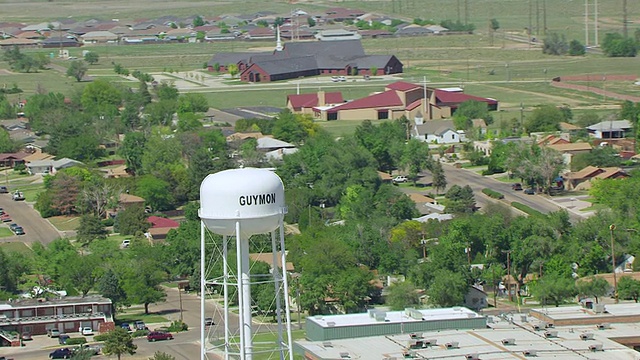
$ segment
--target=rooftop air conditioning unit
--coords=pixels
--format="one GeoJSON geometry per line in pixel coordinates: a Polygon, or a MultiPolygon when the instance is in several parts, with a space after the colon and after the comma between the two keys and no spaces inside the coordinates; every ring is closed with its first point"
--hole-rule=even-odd
{"type": "Polygon", "coordinates": [[[546,331],[544,334],[545,337],[548,338],[556,338],[558,336],[558,332],[556,331],[546,331]]]}
{"type": "Polygon", "coordinates": [[[323,347],[327,348],[328,347],[332,348],[333,346],[331,342],[330,341],[326,341],[324,342],[323,343],[323,347]]]}
{"type": "Polygon", "coordinates": [[[349,353],[347,352],[340,352],[339,354],[342,359],[347,359],[351,358],[349,353]]]}
{"type": "Polygon", "coordinates": [[[546,323],[545,326],[545,328],[554,328],[554,324],[552,323],[546,323]]]}
{"type": "Polygon", "coordinates": [[[446,343],[445,346],[448,349],[454,349],[459,348],[459,342],[455,341],[453,341],[446,343]]]}
{"type": "Polygon", "coordinates": [[[335,322],[327,322],[327,326],[330,327],[335,327],[335,322]]]}
{"type": "Polygon", "coordinates": [[[478,360],[480,359],[478,354],[477,353],[473,353],[471,354],[466,354],[465,357],[467,360],[478,360]]]}
{"type": "Polygon", "coordinates": [[[515,339],[513,338],[504,338],[506,339],[502,339],[502,341],[501,341],[503,345],[515,345],[516,343],[515,339]]]}
{"type": "Polygon", "coordinates": [[[597,327],[598,330],[603,330],[612,328],[610,327],[612,326],[608,323],[601,323],[603,324],[598,324],[597,327]]]}
{"type": "Polygon", "coordinates": [[[523,350],[523,355],[526,357],[532,357],[537,356],[537,350],[525,350],[524,352],[523,350]]]}
{"type": "Polygon", "coordinates": [[[593,309],[596,314],[600,314],[605,312],[605,305],[603,304],[594,304],[593,307],[593,309]]]}
{"type": "Polygon", "coordinates": [[[527,319],[527,315],[522,315],[520,316],[521,318],[521,322],[525,322],[529,321],[527,319]]]}
{"type": "Polygon", "coordinates": [[[603,351],[603,346],[604,345],[600,344],[589,345],[589,350],[593,351],[594,352],[599,351],[603,351]]]}
{"type": "Polygon", "coordinates": [[[435,346],[437,343],[437,339],[428,339],[424,341],[424,345],[427,346],[435,346]]]}
{"type": "Polygon", "coordinates": [[[594,334],[592,333],[584,333],[580,334],[580,339],[585,340],[593,340],[594,338],[594,334]]]}

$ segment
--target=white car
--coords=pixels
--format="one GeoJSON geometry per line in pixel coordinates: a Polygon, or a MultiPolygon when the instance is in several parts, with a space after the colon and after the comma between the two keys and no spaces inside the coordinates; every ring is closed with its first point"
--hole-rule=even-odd
{"type": "Polygon", "coordinates": [[[393,180],[394,183],[404,183],[408,181],[408,178],[405,176],[396,176],[393,180]]]}
{"type": "Polygon", "coordinates": [[[131,240],[127,239],[125,240],[123,240],[121,244],[121,248],[128,248],[131,242],[131,240]]]}
{"type": "Polygon", "coordinates": [[[82,335],[87,336],[93,335],[93,331],[91,327],[83,327],[81,333],[82,331],[82,335]]]}
{"type": "Polygon", "coordinates": [[[345,76],[339,76],[338,79],[340,82],[345,82],[347,80],[345,76]]]}

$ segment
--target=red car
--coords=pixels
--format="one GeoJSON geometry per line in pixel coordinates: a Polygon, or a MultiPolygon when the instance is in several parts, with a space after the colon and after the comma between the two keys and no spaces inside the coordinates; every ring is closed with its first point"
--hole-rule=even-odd
{"type": "Polygon", "coordinates": [[[11,222],[12,220],[10,216],[8,216],[10,215],[6,213],[0,216],[0,220],[3,222],[11,222]]]}
{"type": "Polygon", "coordinates": [[[154,332],[150,332],[147,336],[147,340],[150,342],[154,342],[158,340],[172,340],[173,338],[172,334],[167,332],[166,332],[152,331],[154,332]]]}

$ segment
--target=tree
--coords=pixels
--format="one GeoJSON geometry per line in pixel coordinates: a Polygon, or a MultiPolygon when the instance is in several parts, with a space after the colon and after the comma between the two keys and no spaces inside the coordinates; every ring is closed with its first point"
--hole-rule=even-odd
{"type": "Polygon", "coordinates": [[[493,123],[493,117],[489,112],[487,104],[484,102],[473,100],[468,100],[461,103],[456,111],[453,118],[460,117],[464,118],[468,120],[479,119],[484,119],[487,125],[493,123]]]}
{"type": "Polygon", "coordinates": [[[314,18],[312,16],[308,16],[310,17],[307,17],[308,26],[311,28],[312,27],[316,26],[316,22],[314,18]]]}
{"type": "Polygon", "coordinates": [[[404,170],[408,172],[408,178],[412,180],[415,184],[421,172],[429,165],[430,157],[428,144],[412,137],[404,148],[401,160],[401,164],[404,170]]]}
{"type": "Polygon", "coordinates": [[[110,266],[97,280],[95,286],[97,291],[104,296],[112,301],[112,305],[115,310],[119,305],[125,304],[127,300],[125,291],[122,287],[121,282],[118,276],[110,266]]]}
{"type": "Polygon", "coordinates": [[[84,57],[84,60],[91,65],[98,63],[99,59],[99,54],[95,52],[91,51],[92,52],[87,52],[84,57]]]}
{"type": "Polygon", "coordinates": [[[434,279],[427,290],[427,293],[429,297],[429,302],[437,306],[444,307],[450,307],[463,304],[464,302],[464,297],[468,291],[468,285],[466,280],[462,274],[445,269],[437,269],[434,274],[434,279]]]}
{"type": "Polygon", "coordinates": [[[441,189],[445,189],[447,185],[446,177],[440,161],[436,161],[432,166],[432,185],[435,190],[437,195],[441,189]]]}
{"type": "Polygon", "coordinates": [[[586,47],[579,41],[575,39],[570,42],[569,47],[569,55],[572,56],[581,56],[585,54],[586,52],[586,47]]]}
{"type": "Polygon", "coordinates": [[[385,302],[392,310],[397,311],[403,310],[407,308],[414,308],[420,304],[420,299],[416,287],[409,282],[405,281],[403,282],[396,282],[389,286],[385,302]]]}
{"type": "Polygon", "coordinates": [[[541,303],[543,305],[553,304],[557,307],[567,299],[575,295],[577,291],[575,283],[572,278],[568,278],[556,276],[544,276],[535,282],[531,287],[531,292],[541,303]]]}
{"type": "Polygon", "coordinates": [[[166,81],[162,81],[156,88],[155,92],[159,100],[177,100],[179,96],[178,90],[175,85],[166,81]]]}
{"type": "Polygon", "coordinates": [[[203,112],[207,112],[209,109],[209,105],[207,100],[203,94],[195,93],[186,93],[188,94],[181,95],[178,99],[178,105],[177,110],[178,114],[192,112],[190,113],[203,112]]]}
{"type": "Polygon", "coordinates": [[[637,53],[638,47],[634,39],[630,38],[625,38],[622,34],[616,33],[607,33],[604,38],[602,42],[602,49],[605,55],[609,57],[635,57],[637,53]]]}
{"type": "MultiPolygon", "coordinates": [[[[124,273],[123,280],[123,288],[129,301],[134,304],[144,304],[145,314],[149,314],[149,305],[155,303],[166,300],[166,294],[160,285],[165,279],[165,274],[159,269],[156,261],[151,258],[144,258],[136,261],[134,266],[129,267],[124,273]]],[[[148,245],[142,251],[149,253],[148,245]]]]}
{"type": "Polygon", "coordinates": [[[172,208],[174,201],[169,187],[169,183],[152,175],[145,175],[137,179],[136,184],[136,189],[135,193],[145,199],[145,202],[155,211],[167,210],[172,208]]]}
{"type": "Polygon", "coordinates": [[[524,126],[528,133],[535,132],[553,132],[559,130],[559,123],[567,120],[564,113],[557,107],[550,105],[543,105],[538,107],[537,107],[525,121],[524,126]]]}
{"type": "Polygon", "coordinates": [[[125,135],[124,141],[118,151],[123,158],[125,159],[127,168],[135,174],[141,173],[142,167],[142,161],[146,140],[146,138],[142,132],[130,132],[125,135]]]}
{"type": "Polygon", "coordinates": [[[592,276],[592,277],[583,280],[579,280],[576,285],[577,294],[581,296],[590,297],[594,297],[597,304],[599,297],[605,296],[611,290],[611,286],[609,284],[604,278],[592,276]]]}
{"type": "Polygon", "coordinates": [[[637,304],[640,297],[640,281],[636,280],[631,277],[627,276],[622,276],[618,281],[617,288],[618,286],[618,297],[625,299],[633,299],[637,304]]]}
{"type": "Polygon", "coordinates": [[[123,354],[128,354],[133,355],[138,346],[133,343],[131,335],[124,329],[120,327],[116,327],[115,329],[107,333],[106,337],[102,351],[105,355],[116,355],[119,360],[123,354]]]}
{"type": "Polygon", "coordinates": [[[67,70],[66,75],[74,78],[79,82],[83,79],[88,69],[84,61],[80,60],[74,60],[76,61],[72,61],[68,69],[67,70]]]}
{"type": "Polygon", "coordinates": [[[90,214],[85,214],[80,218],[80,222],[79,226],[77,230],[77,240],[84,246],[88,246],[93,240],[100,239],[106,239],[107,233],[108,233],[102,224],[100,218],[94,215],[90,214]]]}
{"type": "Polygon", "coordinates": [[[194,17],[192,24],[194,28],[195,27],[203,26],[206,24],[202,17],[198,15],[199,16],[194,17]]]}
{"type": "Polygon", "coordinates": [[[460,214],[463,213],[473,213],[476,209],[476,204],[472,189],[467,184],[464,188],[457,185],[453,185],[447,192],[445,195],[445,200],[443,201],[446,207],[445,211],[448,213],[460,214]]]}
{"type": "Polygon", "coordinates": [[[68,289],[76,289],[83,297],[87,295],[88,292],[92,290],[98,279],[97,273],[100,259],[96,256],[92,254],[88,255],[81,255],[77,253],[73,255],[65,258],[64,271],[58,281],[68,289]]]}
{"type": "Polygon", "coordinates": [[[551,55],[562,55],[566,54],[569,49],[569,46],[564,35],[561,35],[557,33],[550,33],[543,41],[543,53],[551,55]]]}
{"type": "Polygon", "coordinates": [[[138,233],[144,233],[150,226],[145,213],[143,205],[132,205],[119,212],[116,217],[114,225],[114,231],[119,233],[122,235],[134,235],[138,233]]]}
{"type": "Polygon", "coordinates": [[[496,31],[500,28],[500,25],[497,19],[493,18],[491,18],[489,23],[489,27],[491,35],[491,45],[493,46],[494,35],[496,31]]]}
{"type": "Polygon", "coordinates": [[[227,68],[228,73],[230,74],[232,78],[236,76],[234,75],[237,75],[239,71],[238,66],[235,64],[228,64],[226,68],[227,68]]]}
{"type": "Polygon", "coordinates": [[[116,208],[121,193],[121,189],[112,183],[105,182],[101,179],[91,178],[85,185],[80,194],[80,201],[82,201],[82,207],[84,211],[89,211],[99,219],[103,219],[107,217],[107,210],[110,209],[116,208]]]}

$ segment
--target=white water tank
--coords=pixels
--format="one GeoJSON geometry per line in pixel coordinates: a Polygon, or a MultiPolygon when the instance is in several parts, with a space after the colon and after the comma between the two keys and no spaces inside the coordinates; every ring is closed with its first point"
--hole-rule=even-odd
{"type": "Polygon", "coordinates": [[[220,235],[235,235],[236,223],[240,222],[241,231],[243,236],[272,232],[278,227],[281,216],[286,212],[284,198],[284,188],[281,179],[273,172],[269,170],[253,168],[227,170],[208,175],[201,184],[200,193],[200,204],[199,215],[209,230],[220,235]]]}

